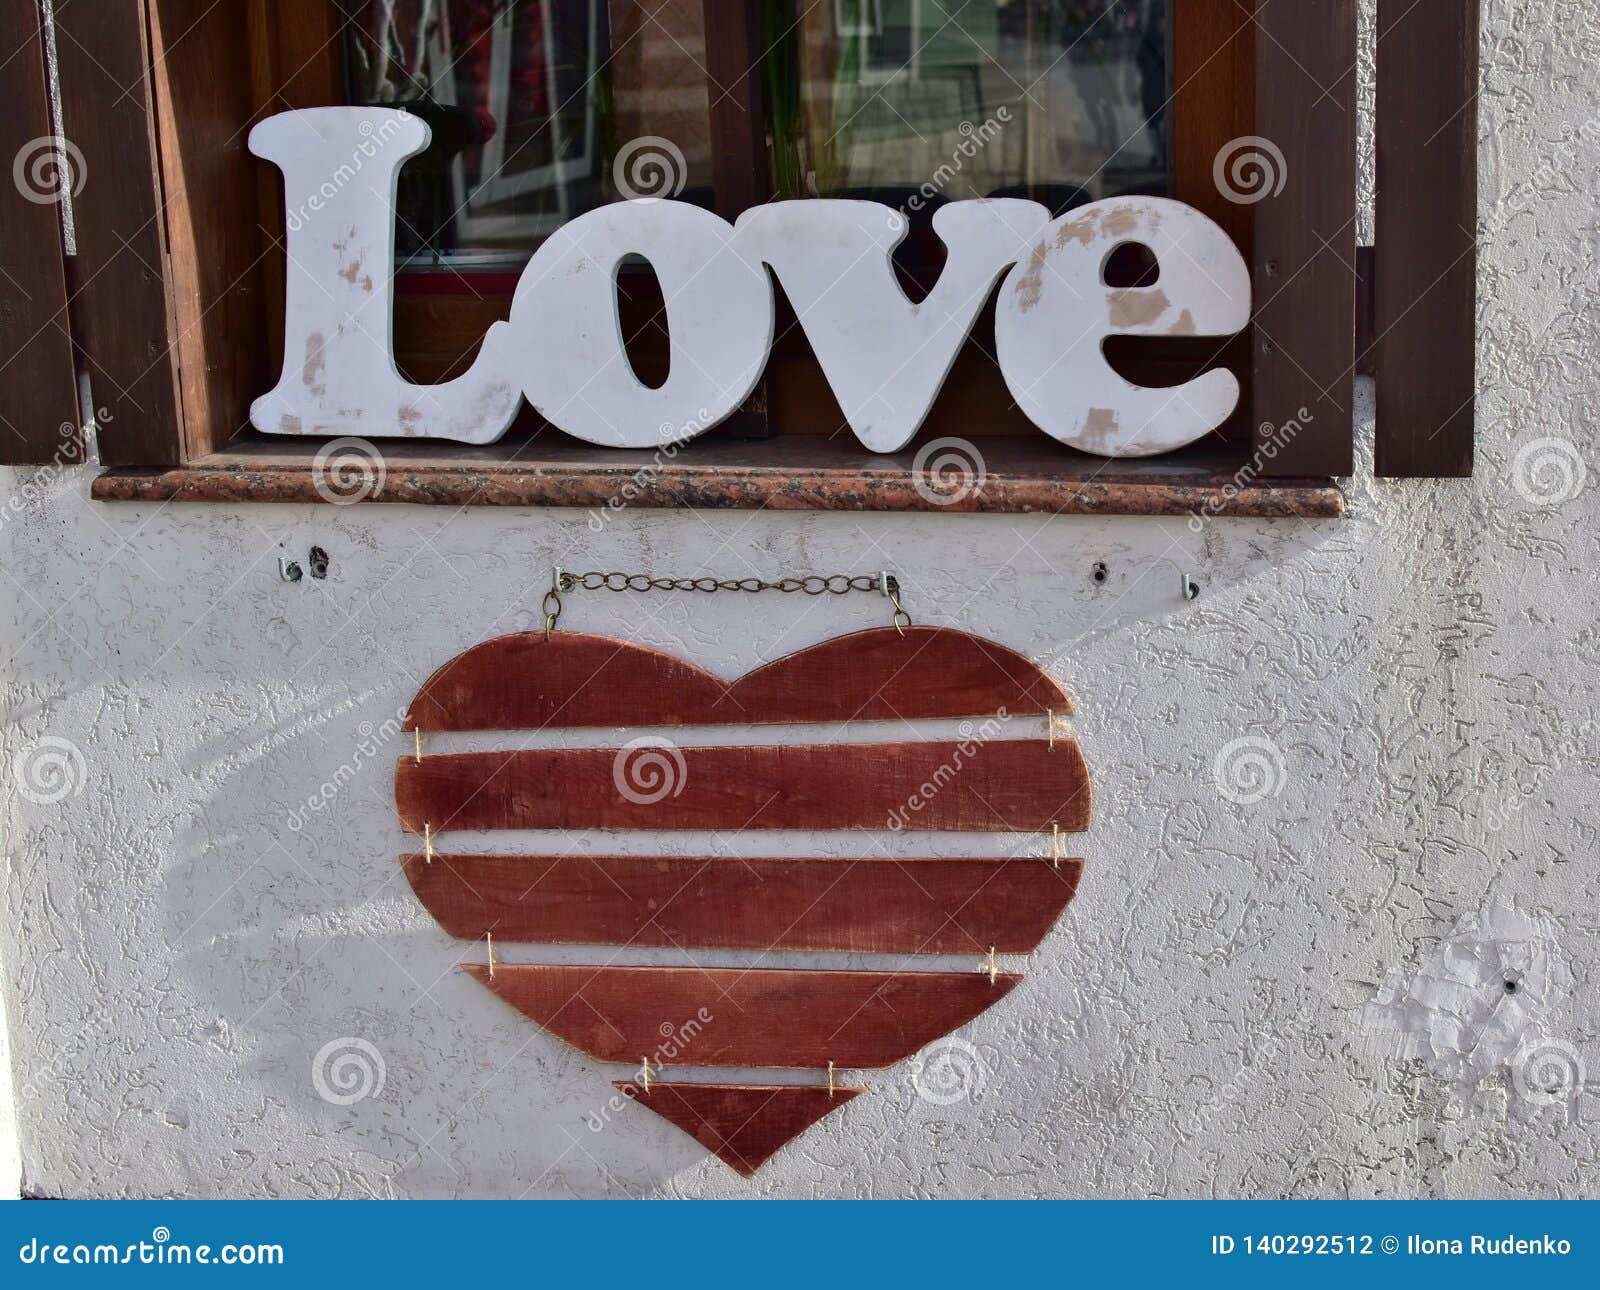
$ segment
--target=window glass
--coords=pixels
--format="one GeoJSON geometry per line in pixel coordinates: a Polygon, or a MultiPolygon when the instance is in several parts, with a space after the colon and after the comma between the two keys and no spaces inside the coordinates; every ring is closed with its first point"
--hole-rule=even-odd
{"type": "Polygon", "coordinates": [[[1058,210],[1112,194],[1170,192],[1166,108],[1169,97],[1168,0],[824,0],[801,4],[791,55],[800,82],[798,95],[773,94],[774,183],[818,195],[874,198],[920,209],[939,201],[998,195],[1031,197],[1058,210]]]}
{"type": "MultiPolygon", "coordinates": [[[[975,196],[1026,196],[1059,211],[1106,195],[1170,192],[1166,107],[1169,99],[1168,0],[758,0],[763,37],[759,71],[770,136],[770,189],[779,197],[848,196],[889,202],[911,213],[919,245],[939,203],[975,196]]],[[[704,13],[742,0],[355,0],[346,58],[350,102],[401,105],[429,120],[434,142],[402,172],[398,250],[408,267],[489,268],[520,263],[552,230],[589,209],[628,196],[672,196],[708,207],[712,204],[712,158],[704,13]]]]}
{"type": "Polygon", "coordinates": [[[580,213],[627,195],[667,195],[709,206],[711,201],[710,134],[701,0],[360,0],[347,43],[347,83],[350,102],[402,106],[426,118],[433,130],[433,143],[402,172],[397,250],[415,268],[437,263],[458,269],[520,262],[553,230],[580,213]]]}

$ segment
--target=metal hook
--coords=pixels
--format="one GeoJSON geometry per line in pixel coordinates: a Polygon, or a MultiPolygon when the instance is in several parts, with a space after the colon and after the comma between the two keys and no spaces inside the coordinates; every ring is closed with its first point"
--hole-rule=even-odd
{"type": "Polygon", "coordinates": [[[560,594],[563,584],[563,572],[559,566],[553,568],[551,589],[544,596],[541,607],[545,617],[544,634],[547,642],[556,626],[562,611],[562,603],[560,594]]]}
{"type": "Polygon", "coordinates": [[[883,594],[890,600],[893,610],[892,624],[903,638],[906,634],[906,628],[912,625],[912,618],[905,609],[899,597],[900,587],[897,578],[886,570],[880,573],[880,586],[883,594]]]}
{"type": "Polygon", "coordinates": [[[1181,574],[1181,593],[1184,600],[1191,602],[1197,598],[1200,593],[1200,585],[1195,583],[1189,574],[1186,572],[1181,574]]]}

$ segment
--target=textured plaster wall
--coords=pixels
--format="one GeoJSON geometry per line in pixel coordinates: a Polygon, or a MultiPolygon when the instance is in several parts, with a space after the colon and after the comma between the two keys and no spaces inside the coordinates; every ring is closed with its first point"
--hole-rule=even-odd
{"type": "Polygon", "coordinates": [[[16,1199],[20,1193],[22,1172],[12,1081],[9,1029],[6,1023],[4,997],[0,993],[0,1200],[16,1199]]]}
{"type": "MultiPolygon", "coordinates": [[[[582,513],[413,509],[90,505],[87,473],[8,474],[0,546],[5,632],[5,987],[26,1187],[48,1195],[1102,1195],[1489,1196],[1594,1194],[1600,1175],[1600,933],[1595,821],[1600,640],[1593,609],[1600,496],[1592,434],[1599,358],[1600,13],[1586,0],[1484,5],[1480,466],[1474,482],[1351,484],[1349,519],[1317,524],[1078,518],[627,513],[593,532],[582,513]],[[639,1107],[602,1114],[612,1075],[536,1030],[451,966],[474,951],[447,939],[403,883],[389,780],[403,743],[383,728],[433,666],[472,642],[532,622],[548,567],[729,574],[896,569],[917,618],[987,633],[1052,664],[1075,698],[1098,793],[1083,890],[1013,996],[963,1031],[964,1083],[893,1069],[747,1184],[639,1107]],[[276,563],[319,543],[333,555],[329,582],[281,583],[276,563]],[[339,786],[321,812],[296,814],[324,784],[339,786]],[[1204,585],[1193,605],[1176,594],[1181,570],[1204,585]]],[[[656,643],[728,672],[883,617],[876,599],[654,599],[572,596],[567,624],[656,643]]],[[[843,848],[836,838],[773,838],[790,852],[843,848]]]]}

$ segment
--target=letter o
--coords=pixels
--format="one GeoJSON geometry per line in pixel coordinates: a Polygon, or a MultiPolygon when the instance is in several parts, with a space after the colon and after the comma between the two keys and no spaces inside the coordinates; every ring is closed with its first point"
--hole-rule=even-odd
{"type": "Polygon", "coordinates": [[[651,447],[690,438],[719,423],[744,403],[757,384],[768,357],[774,329],[774,302],[765,268],[742,255],[734,244],[734,227],[715,215],[684,202],[639,198],[598,208],[566,224],[543,243],[521,275],[509,318],[527,399],[548,422],[581,440],[608,447],[651,447]],[[656,390],[639,381],[626,355],[618,312],[616,278],[620,263],[631,253],[648,258],[661,285],[666,304],[670,344],[669,375],[656,390]]]}

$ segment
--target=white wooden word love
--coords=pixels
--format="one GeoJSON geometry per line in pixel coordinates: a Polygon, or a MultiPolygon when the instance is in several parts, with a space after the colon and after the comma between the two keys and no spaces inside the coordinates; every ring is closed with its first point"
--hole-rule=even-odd
{"type": "Polygon", "coordinates": [[[254,127],[249,148],[283,170],[288,215],[285,367],[276,388],[253,403],[251,422],[266,433],[311,435],[423,436],[486,444],[505,434],[524,396],[553,426],[590,443],[623,448],[656,447],[685,440],[718,424],[746,401],[762,375],[774,335],[774,300],[768,269],[780,280],[855,435],[874,452],[896,452],[914,437],[997,280],[996,353],[1006,383],[1025,414],[1053,438],[1110,458],[1144,456],[1179,448],[1221,425],[1239,402],[1238,381],[1220,368],[1174,388],[1133,386],[1106,363],[1101,346],[1107,336],[1231,335],[1248,324],[1249,271],[1226,233],[1198,211],[1166,198],[1120,198],[1096,202],[1052,220],[1042,204],[1010,199],[954,201],[938,209],[932,222],[949,255],[932,292],[919,304],[909,300],[895,278],[891,256],[908,229],[901,214],[875,202],[819,199],[776,202],[745,212],[734,225],[687,203],[647,199],[614,203],[574,218],[542,244],[518,281],[509,321],[492,325],[470,370],[443,385],[411,385],[395,367],[391,331],[396,189],[402,162],[426,148],[430,130],[420,118],[385,108],[329,108],[281,113],[254,127]],[[670,373],[658,389],[639,382],[625,353],[615,277],[630,254],[651,262],[667,300],[670,373]],[[1148,247],[1160,267],[1157,284],[1128,290],[1105,285],[1105,266],[1113,251],[1129,243],[1148,247]]]}

